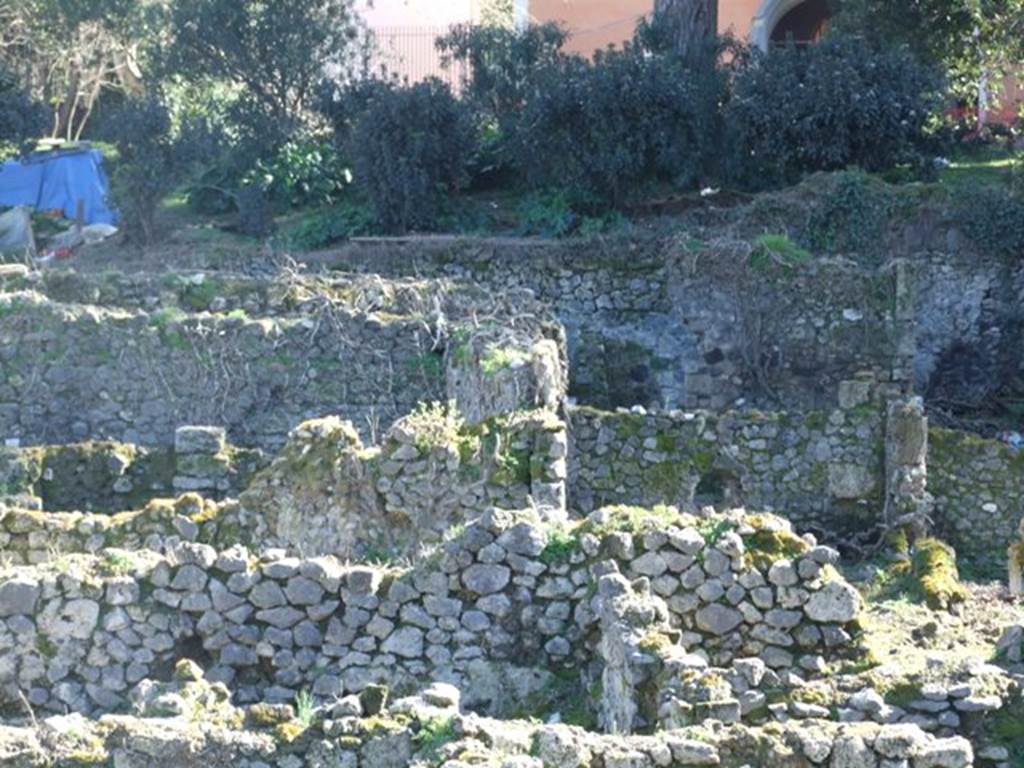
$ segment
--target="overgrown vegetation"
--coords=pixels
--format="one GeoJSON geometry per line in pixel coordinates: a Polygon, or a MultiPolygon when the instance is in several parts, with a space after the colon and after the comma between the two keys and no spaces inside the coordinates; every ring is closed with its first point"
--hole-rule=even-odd
{"type": "Polygon", "coordinates": [[[168,109],[155,94],[144,98],[130,99],[111,117],[107,130],[118,149],[119,160],[112,179],[112,194],[122,216],[121,227],[132,240],[145,245],[153,243],[157,234],[155,215],[161,200],[187,176],[187,169],[194,163],[201,162],[208,152],[214,151],[202,124],[190,124],[175,133],[168,109]]]}
{"type": "Polygon", "coordinates": [[[700,91],[705,84],[670,57],[653,56],[633,44],[620,51],[601,52],[592,62],[570,57],[537,71],[532,98],[527,98],[516,126],[513,149],[516,164],[531,187],[567,189],[576,205],[587,211],[625,204],[646,183],[661,181],[691,188],[699,183],[706,154],[710,149],[715,119],[714,100],[700,91]]]}
{"type": "Polygon", "coordinates": [[[414,734],[412,739],[418,750],[423,757],[432,762],[437,759],[442,748],[457,737],[454,719],[438,717],[426,720],[421,725],[419,730],[414,734]]]}
{"type": "Polygon", "coordinates": [[[540,555],[540,560],[547,565],[567,563],[579,547],[579,539],[575,532],[572,528],[564,526],[554,526],[548,529],[545,546],[540,555]]]}
{"type": "MultiPolygon", "coordinates": [[[[922,35],[908,35],[888,5],[872,0],[844,2],[832,31],[819,45],[779,47],[763,54],[731,40],[674,28],[671,15],[659,13],[641,23],[627,45],[586,58],[565,51],[567,32],[554,25],[515,27],[507,4],[484,25],[457,25],[435,43],[445,60],[467,73],[457,95],[436,79],[409,85],[390,73],[370,70],[371,43],[350,0],[283,0],[272,7],[255,1],[187,0],[168,4],[17,2],[0,13],[9,28],[0,51],[0,74],[0,144],[40,134],[44,102],[55,108],[53,133],[74,138],[85,130],[115,143],[114,194],[130,238],[148,244],[156,238],[158,202],[182,187],[194,212],[211,217],[237,213],[233,230],[257,239],[270,236],[285,217],[274,246],[308,251],[364,234],[451,230],[525,235],[597,237],[682,195],[686,206],[719,207],[716,188],[759,190],[792,184],[817,171],[845,171],[810,210],[805,226],[762,228],[751,262],[795,264],[811,252],[882,258],[895,199],[871,173],[902,181],[935,178],[935,156],[950,149],[951,125],[950,91],[970,101],[966,75],[999,72],[1021,46],[1000,27],[1024,12],[1015,0],[986,15],[958,0],[949,16],[938,15],[939,2],[915,3],[910,17],[930,20],[922,35]],[[87,97],[69,104],[63,84],[97,86],[87,97]],[[975,24],[979,45],[968,51],[955,29],[975,24]],[[87,72],[92,55],[111,65],[104,75],[87,72]]],[[[1020,180],[998,190],[952,189],[948,205],[971,239],[987,252],[1015,256],[1024,250],[1020,180]]],[[[995,136],[992,126],[972,138],[995,136]]],[[[1007,145],[1017,129],[1006,126],[1007,145]]]]}
{"type": "Polygon", "coordinates": [[[856,38],[833,37],[811,47],[790,46],[752,59],[738,76],[732,98],[726,110],[726,121],[738,151],[732,161],[732,177],[753,188],[794,182],[804,173],[858,166],[869,171],[880,171],[902,163],[921,164],[925,160],[926,129],[938,102],[939,84],[934,74],[901,49],[877,49],[856,38]]]}
{"type": "Polygon", "coordinates": [[[929,538],[915,542],[912,559],[912,569],[922,597],[930,608],[938,610],[948,610],[957,604],[965,602],[969,596],[966,589],[960,582],[955,553],[951,546],[935,538],[929,538]]]}
{"type": "Polygon", "coordinates": [[[351,142],[347,147],[353,158],[356,182],[369,200],[377,222],[385,231],[405,232],[411,229],[430,229],[438,224],[449,194],[467,183],[466,167],[472,144],[472,130],[467,111],[454,97],[446,84],[434,79],[408,87],[387,86],[381,89],[355,123],[351,142]]]}
{"type": "Polygon", "coordinates": [[[20,86],[13,75],[0,68],[0,161],[6,155],[21,149],[24,143],[37,136],[44,130],[46,119],[45,110],[42,105],[32,99],[31,95],[20,86]]]}
{"type": "Polygon", "coordinates": [[[817,252],[830,253],[855,253],[876,256],[883,252],[886,231],[894,204],[893,195],[886,184],[857,169],[840,172],[831,177],[818,206],[812,212],[808,222],[805,238],[808,246],[817,252]]]}
{"type": "Polygon", "coordinates": [[[996,186],[982,186],[962,192],[957,204],[957,213],[967,235],[985,252],[1020,258],[1024,253],[1024,196],[1004,187],[996,186]]]}

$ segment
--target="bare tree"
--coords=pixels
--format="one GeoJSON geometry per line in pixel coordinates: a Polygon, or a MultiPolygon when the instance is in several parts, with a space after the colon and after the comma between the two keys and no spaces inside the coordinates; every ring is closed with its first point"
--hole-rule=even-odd
{"type": "Polygon", "coordinates": [[[80,138],[102,93],[111,90],[135,93],[141,89],[137,50],[138,42],[134,37],[136,16],[147,2],[124,4],[95,0],[72,2],[65,0],[0,0],[0,62],[28,88],[34,97],[50,105],[53,111],[51,137],[68,140],[80,138]]]}
{"type": "Polygon", "coordinates": [[[699,64],[707,54],[717,33],[718,13],[718,0],[655,0],[655,8],[654,15],[655,23],[662,27],[671,38],[674,50],[689,64],[699,64]]]}

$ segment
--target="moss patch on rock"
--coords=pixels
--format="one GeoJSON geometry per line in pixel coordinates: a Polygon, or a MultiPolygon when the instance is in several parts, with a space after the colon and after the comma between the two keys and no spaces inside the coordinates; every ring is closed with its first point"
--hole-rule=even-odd
{"type": "Polygon", "coordinates": [[[935,538],[927,538],[916,543],[912,560],[913,574],[924,600],[929,607],[936,610],[949,610],[952,606],[966,602],[969,594],[960,581],[956,560],[956,554],[952,547],[935,538]]]}

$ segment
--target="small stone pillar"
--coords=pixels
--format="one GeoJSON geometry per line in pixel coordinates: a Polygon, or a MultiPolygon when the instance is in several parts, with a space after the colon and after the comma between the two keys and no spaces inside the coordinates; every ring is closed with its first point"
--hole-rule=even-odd
{"type": "Polygon", "coordinates": [[[658,597],[651,594],[648,580],[644,578],[631,582],[618,572],[614,560],[596,565],[597,593],[594,599],[595,614],[599,617],[601,636],[599,652],[604,662],[599,718],[604,731],[611,734],[631,734],[642,724],[642,710],[651,708],[646,699],[654,699],[654,679],[660,664],[657,656],[643,650],[653,636],[674,634],[669,626],[667,605],[658,597]],[[646,685],[653,690],[645,692],[642,688],[646,685]]]}
{"type": "Polygon", "coordinates": [[[1024,518],[1018,528],[1018,540],[1010,544],[1007,551],[1008,563],[1008,581],[1010,594],[1016,596],[1024,595],[1024,518]]]}
{"type": "Polygon", "coordinates": [[[173,479],[174,490],[181,492],[204,491],[224,491],[228,489],[231,460],[226,451],[226,436],[224,428],[208,426],[182,426],[175,431],[175,475],[173,479]]]}
{"type": "Polygon", "coordinates": [[[567,505],[568,439],[565,423],[552,417],[540,426],[535,433],[532,458],[530,495],[542,518],[548,523],[565,523],[568,519],[567,505]]]}
{"type": "Polygon", "coordinates": [[[905,528],[911,541],[924,535],[930,526],[934,500],[927,490],[928,421],[921,397],[911,397],[904,399],[891,401],[887,408],[885,447],[886,493],[883,521],[890,528],[905,528]]]}

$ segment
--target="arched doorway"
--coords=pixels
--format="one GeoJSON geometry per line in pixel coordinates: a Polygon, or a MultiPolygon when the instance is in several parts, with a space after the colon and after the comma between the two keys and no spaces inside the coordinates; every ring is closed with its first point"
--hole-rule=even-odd
{"type": "Polygon", "coordinates": [[[829,0],[762,0],[751,26],[751,43],[766,52],[773,43],[784,43],[790,39],[804,44],[818,40],[826,30],[832,14],[829,0]]]}
{"type": "Polygon", "coordinates": [[[831,16],[831,12],[828,0],[806,0],[787,12],[777,23],[771,33],[770,41],[772,45],[778,44],[783,45],[791,41],[800,44],[808,44],[819,41],[827,30],[831,16]]]}

